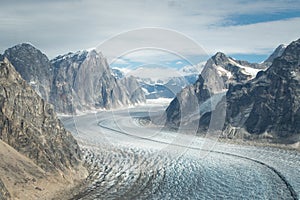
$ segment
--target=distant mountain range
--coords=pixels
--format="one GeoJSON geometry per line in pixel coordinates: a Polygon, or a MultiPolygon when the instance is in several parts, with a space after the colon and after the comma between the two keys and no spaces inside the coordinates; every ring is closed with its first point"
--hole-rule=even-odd
{"type": "Polygon", "coordinates": [[[254,78],[258,71],[263,70],[270,66],[272,63],[273,59],[281,55],[286,46],[284,45],[280,45],[275,50],[263,63],[250,63],[246,61],[236,60],[234,58],[228,57],[220,51],[205,63],[200,63],[196,65],[186,66],[180,69],[165,69],[160,67],[152,68],[140,67],[136,69],[122,68],[112,67],[112,74],[116,79],[120,79],[132,76],[137,79],[138,83],[145,93],[146,99],[169,98],[173,98],[184,88],[196,82],[201,72],[205,82],[209,81],[212,83],[205,84],[215,87],[209,89],[218,90],[213,93],[228,89],[228,84],[231,84],[247,80],[254,78]],[[221,77],[220,81],[210,77],[221,77]],[[210,66],[215,64],[215,67],[210,66]],[[221,83],[226,85],[220,85],[221,83]]]}
{"type": "Polygon", "coordinates": [[[64,113],[68,114],[86,110],[103,108],[107,109],[136,104],[145,101],[145,96],[143,92],[140,88],[133,88],[132,86],[136,80],[132,77],[130,81],[124,81],[132,83],[130,89],[126,88],[127,85],[122,84],[112,76],[108,63],[102,54],[95,51],[80,51],[59,56],[51,60],[48,59],[47,56],[30,44],[24,43],[8,49],[4,52],[3,56],[9,59],[16,69],[21,75],[35,90],[39,95],[47,101],[53,104],[56,111],[60,113],[64,113]]]}
{"type": "Polygon", "coordinates": [[[194,123],[198,124],[198,132],[201,134],[206,134],[210,127],[212,112],[218,113],[219,117],[224,119],[225,124],[222,126],[221,137],[252,139],[258,139],[270,142],[277,142],[291,144],[296,143],[300,141],[300,79],[300,62],[300,39],[287,46],[280,45],[268,59],[264,63],[254,65],[232,59],[221,53],[218,53],[208,60],[199,78],[196,83],[183,89],[170,104],[166,111],[167,125],[173,128],[180,127],[180,123],[194,123]],[[201,110],[201,105],[209,99],[216,99],[220,102],[214,104],[211,108],[205,111],[201,110]],[[191,120],[190,116],[195,115],[196,111],[198,118],[191,120]],[[226,98],[221,98],[223,92],[226,98]]]}
{"type": "Polygon", "coordinates": [[[133,77],[138,80],[139,85],[145,93],[146,99],[170,98],[174,98],[178,92],[182,90],[185,87],[196,82],[197,79],[204,66],[203,62],[197,65],[193,66],[186,66],[178,70],[165,68],[145,68],[141,67],[133,70],[126,68],[112,68],[112,73],[117,79],[121,79],[125,77],[133,77]]]}

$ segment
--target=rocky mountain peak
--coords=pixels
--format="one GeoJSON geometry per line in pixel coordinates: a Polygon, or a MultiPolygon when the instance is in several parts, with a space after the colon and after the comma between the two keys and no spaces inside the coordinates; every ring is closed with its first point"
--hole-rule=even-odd
{"type": "Polygon", "coordinates": [[[83,62],[86,58],[88,53],[89,52],[84,50],[82,51],[77,51],[76,53],[70,52],[64,55],[60,55],[54,58],[50,61],[53,67],[57,68],[61,62],[71,61],[75,62],[75,61],[79,63],[79,64],[83,62]]]}
{"type": "Polygon", "coordinates": [[[228,62],[228,58],[225,54],[221,52],[217,52],[214,56],[213,55],[211,59],[215,62],[216,66],[217,65],[223,64],[224,62],[228,62]]]}
{"type": "Polygon", "coordinates": [[[109,66],[105,57],[100,53],[94,50],[88,51],[84,50],[73,53],[72,52],[62,55],[56,57],[50,61],[47,56],[30,44],[24,43],[5,50],[3,57],[7,57],[15,67],[17,72],[21,74],[22,78],[44,99],[54,105],[56,111],[62,113],[68,114],[95,108],[113,108],[133,104],[145,101],[142,89],[135,91],[134,95],[137,99],[131,98],[129,95],[131,92],[125,87],[120,84],[111,74],[109,66]],[[141,91],[139,95],[135,92],[141,91]]]}
{"type": "Polygon", "coordinates": [[[252,135],[260,135],[265,134],[269,135],[269,139],[275,140],[276,142],[291,143],[299,141],[297,134],[299,134],[300,126],[300,105],[299,101],[300,97],[300,40],[297,40],[288,45],[282,55],[273,61],[273,64],[264,72],[252,80],[244,84],[237,85],[229,89],[226,95],[227,99],[227,122],[225,130],[225,135],[230,135],[234,132],[234,135],[243,134],[243,130],[252,135]]]}
{"type": "Polygon", "coordinates": [[[25,51],[23,50],[28,51],[39,51],[35,46],[30,43],[29,43],[23,42],[25,43],[21,43],[14,46],[8,49],[9,52],[9,49],[21,50],[25,51]]]}
{"type": "Polygon", "coordinates": [[[286,47],[286,45],[282,44],[280,44],[273,52],[264,62],[265,63],[272,63],[275,58],[280,57],[283,53],[286,47]]]}
{"type": "Polygon", "coordinates": [[[299,40],[293,42],[289,45],[287,46],[283,52],[281,57],[280,58],[285,60],[291,63],[290,67],[294,67],[298,64],[299,66],[300,49],[300,39],[297,39],[299,40]]]}
{"type": "MultiPolygon", "coordinates": [[[[240,85],[249,86],[249,82],[253,83],[258,81],[258,76],[262,84],[267,84],[264,82],[269,82],[273,77],[266,77],[266,72],[259,70],[264,69],[268,65],[251,63],[244,61],[236,60],[227,56],[223,52],[218,52],[209,59],[205,65],[200,77],[196,83],[182,90],[170,104],[166,111],[167,121],[171,126],[178,125],[181,117],[184,118],[196,112],[196,106],[190,103],[193,102],[196,104],[200,105],[214,95],[218,100],[220,95],[225,94],[224,92],[229,89],[228,93],[233,92],[233,88],[237,89],[242,86],[240,85]],[[182,112],[183,108],[187,111],[184,115],[182,112]],[[257,77],[257,79],[253,78],[257,77]]],[[[274,71],[274,73],[267,72],[268,76],[283,75],[282,71],[278,73],[274,71]]],[[[276,65],[270,67],[267,71],[271,71],[273,67],[286,68],[282,65],[276,65]]],[[[248,102],[252,97],[247,96],[245,102],[248,102]]],[[[290,74],[296,72],[288,72],[286,76],[290,76],[290,74]]],[[[276,59],[273,63],[279,62],[280,59],[276,59]]],[[[292,49],[292,56],[296,52],[292,49]]],[[[231,104],[234,106],[239,103],[237,101],[236,104],[231,104]]],[[[233,109],[234,112],[237,109],[233,109]]],[[[242,94],[243,90],[240,91],[242,94]]]]}
{"type": "Polygon", "coordinates": [[[291,43],[291,44],[287,46],[281,56],[274,60],[273,64],[266,70],[266,73],[269,78],[274,78],[275,75],[289,80],[294,79],[299,79],[300,74],[299,76],[300,55],[300,47],[299,49],[300,44],[300,40],[298,40],[291,43]]]}
{"type": "Polygon", "coordinates": [[[52,81],[52,67],[46,55],[32,45],[28,43],[22,43],[8,49],[4,52],[3,56],[9,59],[9,60],[15,67],[17,71],[21,74],[22,78],[26,80],[34,89],[40,96],[46,100],[49,100],[49,92],[51,87],[52,81]]]}
{"type": "Polygon", "coordinates": [[[91,49],[93,50],[88,51],[88,56],[97,56],[101,59],[106,60],[106,59],[101,52],[97,52],[95,49],[91,49]]]}
{"type": "Polygon", "coordinates": [[[218,93],[228,89],[230,84],[235,84],[244,82],[254,78],[259,70],[254,66],[248,62],[240,61],[234,59],[225,55],[224,53],[218,52],[207,61],[201,74],[204,80],[206,85],[212,93],[218,93]]]}
{"type": "MultiPolygon", "coordinates": [[[[106,108],[108,109],[145,101],[144,95],[138,95],[135,93],[134,97],[139,98],[137,99],[131,98],[129,88],[126,88],[127,85],[121,85],[111,73],[109,65],[105,57],[100,53],[94,50],[88,51],[80,51],[75,53],[71,53],[54,58],[51,63],[54,67],[54,78],[51,99],[57,110],[67,113],[72,113],[77,111],[75,110],[85,110],[97,108],[106,108]]],[[[139,91],[143,93],[141,90],[136,90],[135,92],[139,91]]]]}

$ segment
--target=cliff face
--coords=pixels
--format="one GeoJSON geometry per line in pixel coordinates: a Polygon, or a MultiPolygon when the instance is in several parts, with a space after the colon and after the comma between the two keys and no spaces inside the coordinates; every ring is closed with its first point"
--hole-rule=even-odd
{"type": "Polygon", "coordinates": [[[168,125],[174,127],[178,127],[181,121],[185,118],[190,115],[196,115],[198,112],[198,118],[200,118],[200,108],[202,103],[203,103],[211,97],[216,94],[224,93],[228,89],[230,85],[238,84],[239,83],[243,83],[255,77],[256,73],[260,70],[257,65],[253,64],[243,61],[238,61],[226,56],[225,54],[218,52],[212,57],[207,61],[201,74],[195,84],[189,86],[185,88],[177,94],[175,99],[174,99],[166,110],[167,122],[168,125]]]}
{"type": "Polygon", "coordinates": [[[131,103],[135,104],[145,102],[146,100],[145,94],[139,84],[136,78],[132,76],[128,76],[130,77],[125,77],[121,79],[118,80],[119,83],[122,88],[123,86],[126,91],[127,89],[127,96],[128,96],[131,103]]]}
{"type": "Polygon", "coordinates": [[[86,169],[82,166],[81,159],[81,152],[77,143],[71,134],[63,128],[63,126],[56,116],[52,106],[44,101],[20,75],[6,57],[0,64],[0,161],[0,199],[50,199],[58,192],[68,192],[73,187],[86,177],[86,169]]]}
{"type": "Polygon", "coordinates": [[[49,101],[49,95],[51,88],[53,75],[52,77],[52,68],[48,59],[46,55],[42,53],[42,52],[31,45],[26,43],[22,43],[6,50],[3,55],[4,57],[8,58],[15,68],[21,75],[23,79],[27,81],[41,97],[47,101],[49,101]]]}
{"type": "Polygon", "coordinates": [[[282,44],[278,46],[274,51],[264,62],[265,64],[270,65],[271,65],[275,58],[280,57],[283,53],[286,48],[286,45],[282,44]]]}
{"type": "Polygon", "coordinates": [[[275,59],[269,69],[264,72],[260,72],[256,78],[244,84],[237,85],[230,88],[227,93],[227,111],[225,131],[224,131],[226,135],[231,134],[237,135],[240,131],[244,129],[249,133],[259,135],[263,133],[267,133],[271,135],[272,138],[288,142],[294,142],[299,141],[300,125],[300,40],[297,40],[288,46],[280,57],[275,59]]]}
{"type": "MultiPolygon", "coordinates": [[[[127,88],[128,84],[123,85],[112,76],[107,61],[101,54],[94,51],[80,51],[76,53],[71,53],[57,57],[50,61],[48,60],[47,56],[30,44],[21,44],[8,49],[4,52],[4,56],[9,59],[21,75],[34,89],[42,98],[54,105],[55,111],[68,114],[95,108],[105,108],[107,109],[134,104],[138,102],[144,102],[145,100],[143,91],[136,89],[132,95],[132,88],[127,88]]],[[[131,81],[131,85],[134,83],[131,81]]]]}
{"type": "Polygon", "coordinates": [[[203,103],[205,100],[209,99],[211,95],[209,89],[206,88],[202,76],[199,76],[199,78],[196,82],[195,84],[188,86],[181,91],[181,92],[177,94],[175,100],[174,98],[168,107],[167,107],[166,111],[167,125],[173,127],[171,128],[176,128],[180,126],[180,124],[185,117],[189,115],[193,115],[195,113],[200,113],[199,108],[199,104],[203,103]]]}
{"type": "Polygon", "coordinates": [[[210,89],[211,93],[218,93],[228,88],[230,84],[234,84],[241,83],[254,78],[259,69],[257,69],[252,64],[242,61],[238,61],[231,58],[220,52],[218,52],[211,58],[207,62],[201,74],[204,80],[206,86],[210,89]],[[244,65],[239,64],[243,63],[244,65]]]}
{"type": "Polygon", "coordinates": [[[104,108],[109,109],[145,101],[142,91],[137,88],[132,92],[132,88],[135,80],[125,80],[122,82],[117,81],[115,77],[112,76],[106,59],[100,54],[95,51],[88,52],[84,51],[82,52],[78,52],[74,54],[71,53],[66,55],[57,57],[51,61],[54,68],[54,84],[51,93],[51,102],[55,105],[57,105],[58,110],[66,110],[71,113],[75,110],[82,110],[94,108],[104,108]]]}
{"type": "Polygon", "coordinates": [[[63,170],[77,165],[80,159],[80,149],[72,135],[64,129],[61,123],[57,118],[51,105],[45,102],[21,77],[16,71],[10,62],[6,59],[1,63],[0,74],[0,119],[0,139],[31,159],[39,166],[43,169],[47,171],[63,170]]]}

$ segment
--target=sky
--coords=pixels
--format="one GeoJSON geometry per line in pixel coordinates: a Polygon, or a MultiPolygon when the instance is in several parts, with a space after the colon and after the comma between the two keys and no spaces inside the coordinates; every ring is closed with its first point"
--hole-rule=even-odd
{"type": "Polygon", "coordinates": [[[136,0],[129,1],[117,0],[28,0],[1,0],[0,25],[0,53],[6,49],[22,42],[29,42],[46,54],[51,59],[58,55],[85,49],[96,48],[104,54],[113,65],[122,66],[138,64],[153,63],[169,64],[175,66],[181,66],[198,63],[220,51],[237,59],[242,59],[254,62],[261,62],[280,44],[288,44],[300,37],[300,5],[299,0],[228,0],[224,1],[214,0],[136,0]],[[148,43],[141,43],[141,41],[148,41],[148,43]]]}

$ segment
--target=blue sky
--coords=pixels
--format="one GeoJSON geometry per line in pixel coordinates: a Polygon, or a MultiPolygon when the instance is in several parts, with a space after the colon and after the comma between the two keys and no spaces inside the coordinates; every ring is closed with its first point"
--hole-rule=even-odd
{"type": "MultiPolygon", "coordinates": [[[[64,53],[97,47],[117,36],[129,31],[146,27],[153,27],[170,30],[189,39],[203,49],[202,55],[198,55],[199,51],[194,48],[189,49],[186,40],[178,40],[171,37],[166,37],[159,43],[174,43],[172,50],[185,56],[189,62],[195,63],[220,51],[237,59],[243,59],[254,62],[259,62],[263,60],[280,44],[287,44],[294,40],[300,38],[300,5],[299,0],[255,0],[251,1],[241,0],[229,0],[225,1],[217,0],[162,0],[158,1],[152,0],[133,0],[129,1],[117,0],[110,1],[102,0],[27,0],[21,1],[12,0],[1,2],[0,23],[0,52],[16,44],[23,42],[29,42],[33,44],[51,58],[64,53]]],[[[152,62],[158,62],[162,65],[174,65],[174,67],[181,67],[177,64],[181,57],[166,56],[156,60],[152,57],[148,58],[140,52],[138,56],[132,55],[123,60],[123,66],[133,64],[137,65],[152,62]]],[[[151,33],[145,38],[121,37],[122,41],[114,48],[100,49],[110,62],[117,58],[112,56],[122,57],[125,52],[120,52],[118,56],[114,52],[118,49],[136,42],[151,38],[151,33]]],[[[182,65],[186,64],[183,59],[182,65]]]]}
{"type": "Polygon", "coordinates": [[[237,14],[233,14],[228,16],[224,19],[223,26],[238,25],[245,25],[259,23],[274,21],[283,20],[288,20],[288,19],[300,17],[300,10],[296,8],[295,9],[295,10],[291,8],[291,9],[284,10],[275,12],[265,13],[255,13],[237,14]]]}

